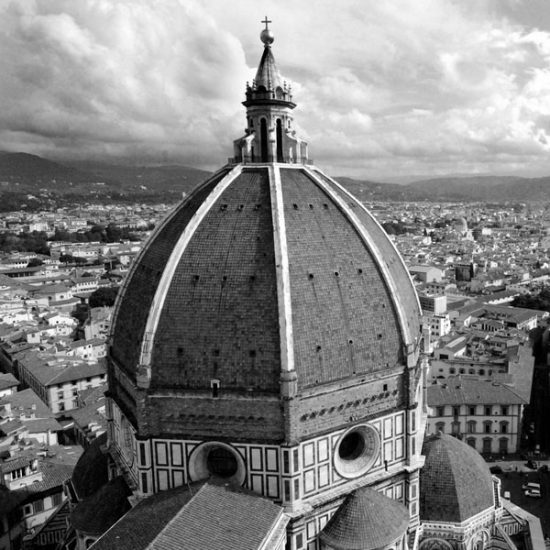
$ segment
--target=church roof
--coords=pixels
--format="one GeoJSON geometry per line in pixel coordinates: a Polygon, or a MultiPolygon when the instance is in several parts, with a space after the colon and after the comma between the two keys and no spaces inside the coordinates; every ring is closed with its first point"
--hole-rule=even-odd
{"type": "Polygon", "coordinates": [[[228,486],[214,482],[207,482],[183,487],[159,493],[143,500],[123,518],[93,546],[98,550],[105,550],[113,548],[120,550],[143,550],[147,548],[158,550],[171,550],[176,548],[187,550],[201,550],[205,548],[216,550],[231,548],[242,550],[256,550],[263,547],[269,536],[281,523],[285,524],[288,520],[283,514],[282,508],[269,500],[246,490],[228,486]]]}
{"type": "Polygon", "coordinates": [[[389,498],[368,486],[355,491],[348,496],[323,530],[320,536],[321,541],[329,547],[339,550],[373,550],[385,547],[404,535],[407,529],[409,521],[409,514],[407,508],[399,502],[389,498]]]}
{"type": "Polygon", "coordinates": [[[426,457],[424,466],[420,474],[420,517],[423,521],[460,523],[489,508],[494,506],[493,487],[492,476],[486,463],[477,451],[461,441],[446,434],[440,434],[425,439],[422,454],[426,457]]]}
{"type": "Polygon", "coordinates": [[[454,376],[450,376],[445,380],[428,386],[427,391],[427,397],[428,405],[432,407],[448,405],[463,405],[488,404],[501,405],[526,404],[528,401],[519,395],[511,388],[507,385],[490,380],[484,380],[475,375],[458,375],[454,376]]]}

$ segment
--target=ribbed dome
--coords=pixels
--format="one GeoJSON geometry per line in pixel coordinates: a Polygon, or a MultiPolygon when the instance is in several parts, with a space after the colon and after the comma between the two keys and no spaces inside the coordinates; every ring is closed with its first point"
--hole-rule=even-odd
{"type": "Polygon", "coordinates": [[[247,126],[245,135],[234,142],[235,159],[187,197],[153,234],[129,272],[115,308],[109,355],[110,394],[142,437],[166,435],[199,438],[245,438],[249,441],[294,441],[346,425],[352,415],[360,419],[372,415],[374,397],[378,411],[401,407],[408,400],[406,380],[418,359],[420,305],[407,270],[390,239],[364,206],[338,184],[309,163],[308,144],[293,131],[291,88],[282,83],[270,47],[273,36],[262,33],[265,46],[255,82],[246,91],[247,126]],[[391,372],[392,381],[378,387],[374,382],[380,372],[391,372]]]}
{"type": "Polygon", "coordinates": [[[426,458],[425,463],[420,475],[420,518],[425,521],[448,522],[462,522],[487,509],[494,505],[492,476],[487,465],[479,453],[466,444],[455,438],[444,434],[440,434],[426,439],[422,451],[426,458]]]}
{"type": "Polygon", "coordinates": [[[409,521],[409,513],[406,507],[398,501],[391,499],[372,489],[365,487],[350,494],[331,519],[323,530],[320,536],[322,542],[332,548],[340,550],[373,550],[385,547],[395,541],[406,533],[409,521]]]}
{"type": "Polygon", "coordinates": [[[226,168],[194,192],[175,210],[146,245],[128,277],[114,319],[111,357],[133,380],[144,365],[150,372],[150,387],[210,391],[212,378],[219,380],[221,392],[279,394],[281,371],[296,369],[299,390],[386,369],[404,363],[404,344],[414,343],[419,333],[419,312],[416,295],[403,262],[385,233],[364,207],[337,184],[313,168],[280,166],[275,169],[260,166],[226,168]]]}

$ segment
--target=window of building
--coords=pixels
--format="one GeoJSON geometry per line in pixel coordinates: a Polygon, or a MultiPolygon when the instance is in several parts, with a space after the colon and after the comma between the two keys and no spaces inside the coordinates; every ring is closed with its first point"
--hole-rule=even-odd
{"type": "Polygon", "coordinates": [[[474,421],[469,421],[468,424],[468,433],[476,433],[476,422],[474,421]]]}
{"type": "Polygon", "coordinates": [[[449,370],[450,374],[454,374],[456,373],[456,369],[453,367],[452,366],[449,370]]]}
{"type": "Polygon", "coordinates": [[[469,413],[472,417],[473,416],[476,414],[476,407],[474,406],[470,406],[469,409],[469,413]]]}
{"type": "Polygon", "coordinates": [[[465,370],[464,368],[460,368],[459,371],[460,374],[465,374],[465,370]]]}
{"type": "Polygon", "coordinates": [[[444,416],[445,412],[445,411],[444,407],[437,407],[437,416],[444,416]]]}
{"type": "Polygon", "coordinates": [[[503,454],[507,454],[508,452],[508,439],[506,438],[501,438],[499,441],[499,453],[503,454]]]}
{"type": "Polygon", "coordinates": [[[53,495],[52,496],[52,502],[53,506],[57,506],[62,503],[62,493],[57,493],[53,495]]]}
{"type": "Polygon", "coordinates": [[[485,374],[485,370],[484,369],[480,369],[479,371],[479,375],[482,376],[486,375],[485,374]]]}
{"type": "Polygon", "coordinates": [[[443,434],[445,425],[443,422],[440,422],[436,423],[436,432],[442,432],[443,434]]]}
{"type": "Polygon", "coordinates": [[[476,447],[476,442],[475,438],[467,438],[466,441],[466,443],[470,446],[475,449],[476,447]]]}
{"type": "Polygon", "coordinates": [[[500,432],[504,434],[507,433],[508,433],[508,422],[501,422],[500,425],[500,432]]]}
{"type": "Polygon", "coordinates": [[[488,434],[491,433],[491,424],[493,424],[489,421],[485,422],[484,423],[484,433],[488,434]]]}
{"type": "Polygon", "coordinates": [[[453,407],[453,416],[459,416],[460,412],[460,407],[455,407],[457,406],[453,407]]]}
{"type": "Polygon", "coordinates": [[[502,406],[501,409],[501,414],[504,415],[508,415],[508,407],[506,406],[502,406]]]}
{"type": "Polygon", "coordinates": [[[38,513],[44,511],[44,503],[43,499],[39,499],[41,500],[38,500],[33,503],[34,513],[38,513]]]}
{"type": "Polygon", "coordinates": [[[486,406],[485,409],[485,415],[487,416],[491,416],[492,414],[492,408],[490,406],[486,406]]]}

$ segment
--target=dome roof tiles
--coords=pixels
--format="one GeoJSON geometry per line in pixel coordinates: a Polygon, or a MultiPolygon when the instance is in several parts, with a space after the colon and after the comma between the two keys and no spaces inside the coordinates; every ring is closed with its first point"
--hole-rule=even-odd
{"type": "Polygon", "coordinates": [[[487,465],[479,453],[466,444],[455,438],[444,434],[440,434],[426,439],[422,452],[426,457],[425,464],[420,473],[420,518],[425,521],[461,523],[494,505],[493,487],[492,476],[487,465]]]}
{"type": "Polygon", "coordinates": [[[385,547],[395,541],[406,533],[409,521],[409,513],[406,507],[398,501],[389,498],[375,490],[368,487],[364,487],[350,494],[339,508],[323,530],[320,536],[323,543],[331,548],[339,550],[373,550],[385,547]]]}

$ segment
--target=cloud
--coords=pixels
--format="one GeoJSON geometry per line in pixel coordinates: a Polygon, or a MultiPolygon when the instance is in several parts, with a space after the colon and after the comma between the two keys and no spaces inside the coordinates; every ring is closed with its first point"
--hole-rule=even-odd
{"type": "Polygon", "coordinates": [[[550,20],[532,18],[516,2],[485,0],[402,0],[368,3],[352,0],[318,0],[314,5],[304,0],[240,0],[235,4],[223,0],[48,0],[10,0],[0,4],[0,70],[3,76],[0,82],[0,148],[23,150],[54,158],[132,159],[141,162],[177,162],[214,169],[232,153],[232,140],[241,135],[245,119],[243,106],[245,82],[251,79],[261,55],[260,20],[268,13],[276,38],[273,50],[282,73],[293,82],[296,124],[308,140],[314,160],[333,173],[376,178],[422,173],[511,171],[528,175],[550,173],[550,20]]]}

